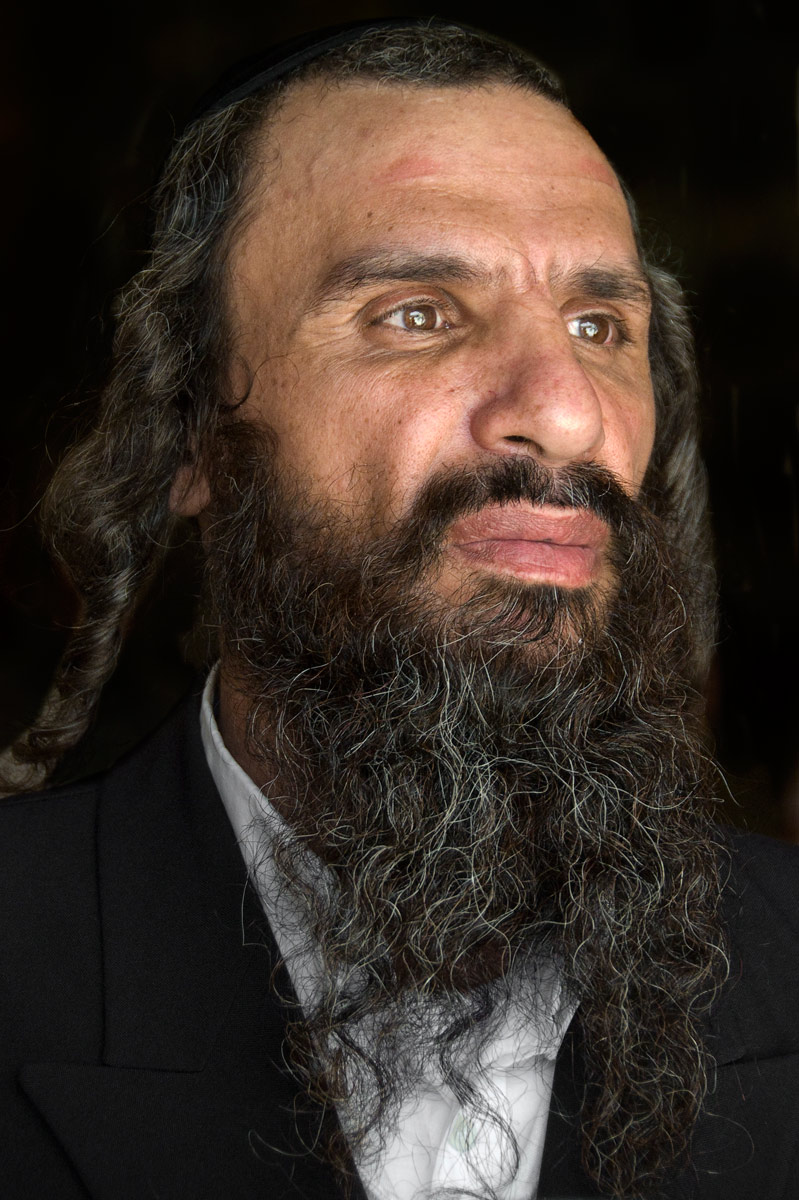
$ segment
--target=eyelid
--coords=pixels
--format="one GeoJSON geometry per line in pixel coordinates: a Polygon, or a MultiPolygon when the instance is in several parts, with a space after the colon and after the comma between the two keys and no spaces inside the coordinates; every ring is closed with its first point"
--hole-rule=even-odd
{"type": "Polygon", "coordinates": [[[386,306],[381,306],[380,300],[370,302],[366,307],[366,325],[375,326],[385,323],[388,318],[403,310],[419,306],[428,306],[434,308],[439,312],[444,323],[440,328],[450,328],[457,318],[457,306],[452,298],[442,294],[434,295],[423,293],[411,293],[386,306]]]}
{"type": "Polygon", "coordinates": [[[378,324],[387,325],[392,328],[400,328],[400,325],[392,326],[389,319],[405,311],[423,307],[435,309],[439,322],[434,329],[422,330],[417,332],[434,333],[449,329],[451,325],[442,309],[441,304],[428,300],[414,300],[414,301],[402,303],[387,311],[373,321],[372,324],[378,324]]]}
{"type": "Polygon", "coordinates": [[[606,346],[614,345],[619,346],[631,343],[634,339],[631,332],[629,322],[622,316],[616,312],[607,311],[600,308],[587,308],[577,312],[571,311],[565,318],[567,326],[574,321],[590,321],[593,317],[610,322],[614,332],[609,342],[600,343],[592,343],[587,339],[582,339],[593,345],[606,346]]]}

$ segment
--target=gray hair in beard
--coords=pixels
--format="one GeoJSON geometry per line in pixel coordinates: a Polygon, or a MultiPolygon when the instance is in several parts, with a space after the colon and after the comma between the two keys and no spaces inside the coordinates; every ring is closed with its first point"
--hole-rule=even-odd
{"type": "MultiPolygon", "coordinates": [[[[697,698],[690,687],[690,618],[681,599],[679,555],[652,514],[627,496],[610,473],[590,463],[551,473],[522,455],[431,478],[409,513],[388,536],[356,535],[339,514],[316,506],[272,470],[269,448],[248,426],[229,426],[213,466],[214,523],[209,535],[207,584],[228,666],[251,701],[247,742],[270,780],[266,795],[288,820],[293,836],[275,851],[282,885],[301,901],[324,966],[324,994],[291,1035],[293,1056],[312,1098],[358,1115],[346,1134],[354,1152],[388,1128],[404,1097],[431,1060],[464,1106],[503,1127],[512,1172],[518,1149],[500,1114],[482,1111],[473,1071],[464,1070],[457,1052],[467,1038],[487,1040],[508,1003],[511,977],[528,979],[520,1000],[534,1014],[536,963],[555,962],[568,991],[578,999],[587,1081],[582,1107],[583,1161],[593,1180],[615,1197],[638,1194],[684,1160],[706,1087],[708,1065],[699,1024],[727,970],[719,910],[719,853],[709,816],[714,771],[701,746],[697,698]],[[471,595],[455,608],[431,597],[445,529],[457,515],[514,500],[589,508],[609,524],[616,588],[610,598],[500,580],[475,583],[471,595]],[[320,888],[309,862],[325,861],[334,886],[320,888]]],[[[348,1155],[333,1139],[328,1151],[344,1171],[348,1155]]]]}

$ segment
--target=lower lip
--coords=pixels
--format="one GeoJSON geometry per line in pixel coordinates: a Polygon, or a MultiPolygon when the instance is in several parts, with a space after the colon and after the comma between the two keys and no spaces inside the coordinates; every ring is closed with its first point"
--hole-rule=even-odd
{"type": "Polygon", "coordinates": [[[542,541],[507,539],[486,539],[454,544],[454,548],[477,565],[509,573],[527,582],[538,582],[554,586],[577,588],[588,586],[597,579],[600,555],[593,547],[542,541]]]}

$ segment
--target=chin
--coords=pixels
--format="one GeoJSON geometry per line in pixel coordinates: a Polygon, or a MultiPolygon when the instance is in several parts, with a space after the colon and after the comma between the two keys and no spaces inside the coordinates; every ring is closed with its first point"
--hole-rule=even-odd
{"type": "Polygon", "coordinates": [[[438,575],[421,588],[419,597],[428,607],[437,608],[441,623],[466,638],[505,644],[509,638],[520,651],[536,662],[550,660],[561,651],[595,642],[597,635],[606,628],[610,611],[619,593],[618,583],[611,570],[605,566],[595,579],[581,586],[569,586],[548,577],[502,569],[466,569],[445,563],[438,575]]]}

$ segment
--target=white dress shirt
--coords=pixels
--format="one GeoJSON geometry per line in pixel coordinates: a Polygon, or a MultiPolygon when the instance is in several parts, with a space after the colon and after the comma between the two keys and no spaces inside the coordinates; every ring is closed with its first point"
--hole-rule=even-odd
{"type": "MultiPolygon", "coordinates": [[[[519,1169],[510,1176],[502,1138],[495,1123],[469,1119],[451,1089],[438,1077],[433,1063],[423,1082],[403,1103],[396,1123],[382,1146],[368,1144],[356,1163],[369,1200],[419,1200],[446,1186],[452,1193],[480,1191],[483,1180],[489,1181],[501,1200],[529,1200],[536,1195],[557,1053],[576,1006],[565,996],[556,972],[552,969],[536,972],[541,1019],[532,1022],[512,1007],[488,1045],[479,1052],[481,1070],[475,1080],[483,1098],[512,1127],[519,1150],[519,1169]]],[[[219,732],[213,709],[217,672],[213,670],[206,685],[201,712],[201,734],[207,761],[241,848],[246,865],[254,877],[271,928],[301,1005],[308,1008],[313,1000],[321,967],[308,942],[299,909],[277,884],[269,848],[276,833],[287,829],[281,817],[228,751],[219,732]]],[[[347,1112],[338,1109],[342,1128],[347,1132],[347,1112]]],[[[468,1044],[459,1052],[468,1063],[468,1044]]]]}

